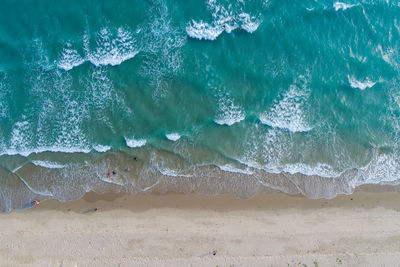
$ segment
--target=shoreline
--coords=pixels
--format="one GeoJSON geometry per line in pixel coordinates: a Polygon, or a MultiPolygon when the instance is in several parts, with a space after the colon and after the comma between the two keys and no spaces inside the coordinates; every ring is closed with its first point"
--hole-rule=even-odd
{"type": "Polygon", "coordinates": [[[0,253],[7,256],[0,259],[0,266],[26,264],[33,266],[51,265],[56,266],[133,266],[249,266],[297,266],[298,262],[314,267],[314,260],[320,266],[348,266],[373,266],[400,262],[400,195],[394,192],[382,193],[357,192],[351,195],[341,195],[333,199],[310,199],[300,196],[289,196],[281,193],[269,194],[259,194],[247,200],[241,200],[229,195],[210,196],[172,193],[165,194],[131,195],[109,193],[101,195],[90,192],[79,200],[64,203],[54,200],[45,201],[34,208],[0,215],[0,253]],[[96,207],[97,211],[84,213],[96,207]],[[208,254],[215,250],[217,255],[208,254]]]}
{"type": "Polygon", "coordinates": [[[113,151],[102,153],[84,154],[46,153],[33,155],[29,158],[9,156],[2,157],[6,165],[0,168],[0,175],[4,178],[0,184],[3,194],[0,194],[0,212],[7,212],[11,210],[22,208],[33,200],[43,200],[51,198],[55,198],[62,201],[79,199],[88,191],[93,191],[101,193],[109,192],[146,193],[150,191],[154,193],[181,192],[188,193],[192,192],[209,195],[231,194],[243,199],[249,198],[260,193],[268,193],[281,192],[291,195],[301,194],[309,198],[332,198],[339,194],[350,194],[356,191],[400,191],[400,186],[394,181],[389,183],[382,179],[379,184],[363,184],[369,180],[361,175],[358,169],[350,169],[343,172],[342,176],[329,178],[320,176],[285,172],[271,173],[266,170],[254,168],[242,163],[238,166],[220,163],[215,163],[193,167],[185,166],[184,161],[176,154],[166,151],[143,148],[139,150],[113,151]],[[157,155],[152,163],[149,159],[153,152],[157,155]],[[46,164],[55,168],[45,168],[46,164]],[[34,164],[40,161],[42,165],[34,164]],[[116,175],[109,175],[115,171],[116,175]],[[169,163],[164,166],[164,161],[169,163]]]}

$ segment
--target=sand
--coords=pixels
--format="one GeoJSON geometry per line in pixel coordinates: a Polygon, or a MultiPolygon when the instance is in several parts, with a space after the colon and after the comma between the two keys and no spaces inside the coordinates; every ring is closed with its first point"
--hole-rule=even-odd
{"type": "Polygon", "coordinates": [[[29,210],[0,214],[0,266],[28,265],[33,266],[304,266],[400,266],[400,195],[396,193],[371,193],[359,192],[349,196],[340,196],[332,200],[313,200],[281,194],[258,195],[248,200],[240,200],[230,196],[208,196],[175,194],[130,196],[118,194],[97,195],[89,192],[82,200],[70,202],[47,201],[29,210]],[[99,210],[87,213],[83,212],[95,208],[99,210]]]}

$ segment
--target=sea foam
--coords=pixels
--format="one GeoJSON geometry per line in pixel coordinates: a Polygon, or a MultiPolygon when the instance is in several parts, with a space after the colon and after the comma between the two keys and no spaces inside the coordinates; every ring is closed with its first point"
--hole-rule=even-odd
{"type": "Polygon", "coordinates": [[[168,140],[175,141],[179,140],[181,137],[178,133],[168,133],[170,134],[166,134],[166,137],[168,140]]]}
{"type": "Polygon", "coordinates": [[[262,21],[259,17],[261,15],[253,16],[248,13],[244,12],[237,13],[237,10],[234,10],[232,6],[225,7],[225,6],[216,4],[216,1],[211,0],[207,2],[207,6],[209,10],[212,14],[213,19],[212,22],[196,21],[192,19],[188,24],[186,28],[187,35],[192,38],[203,40],[214,40],[224,32],[230,33],[234,30],[238,29],[242,29],[248,32],[248,33],[252,33],[257,30],[262,21]]]}
{"type": "Polygon", "coordinates": [[[306,85],[299,86],[295,83],[290,86],[288,91],[287,91],[279,98],[275,100],[272,106],[269,111],[260,115],[259,118],[262,123],[270,126],[275,128],[279,128],[288,130],[292,132],[303,132],[310,131],[312,128],[307,121],[305,112],[306,104],[310,94],[310,90],[304,86],[308,86],[306,85]]]}
{"type": "Polygon", "coordinates": [[[218,108],[216,117],[214,120],[214,122],[220,125],[226,125],[230,126],[245,119],[245,113],[242,107],[236,104],[233,99],[229,94],[228,92],[221,92],[221,90],[218,94],[218,108]]]}
{"type": "MultiPolygon", "coordinates": [[[[89,44],[85,44],[85,50],[89,61],[96,66],[103,65],[108,65],[115,66],[121,64],[121,63],[134,57],[139,51],[135,45],[135,41],[132,35],[129,30],[124,29],[120,27],[116,31],[116,33],[107,28],[104,28],[97,33],[96,47],[94,51],[88,50],[89,44]]],[[[89,38],[85,38],[86,42],[89,42],[89,38]]]]}
{"type": "Polygon", "coordinates": [[[43,161],[35,160],[31,162],[34,164],[34,165],[46,168],[53,169],[60,169],[65,167],[65,165],[60,164],[56,162],[47,161],[43,161]]]}
{"type": "Polygon", "coordinates": [[[247,169],[240,169],[231,164],[224,164],[226,165],[221,165],[217,167],[222,170],[227,172],[238,173],[249,175],[252,175],[253,173],[253,172],[247,169]]]}
{"type": "Polygon", "coordinates": [[[125,137],[126,144],[127,146],[132,148],[141,147],[145,145],[146,145],[147,141],[146,139],[139,139],[129,138],[125,137]]]}
{"type": "Polygon", "coordinates": [[[57,63],[56,63],[58,67],[67,71],[71,70],[73,68],[82,64],[87,60],[80,55],[79,55],[77,50],[72,48],[72,44],[69,42],[67,42],[61,53],[60,58],[57,63]]]}
{"type": "Polygon", "coordinates": [[[341,2],[336,2],[333,4],[333,8],[334,7],[336,11],[341,10],[345,10],[352,7],[357,6],[354,4],[348,4],[341,2]]]}
{"type": "Polygon", "coordinates": [[[98,32],[95,40],[96,46],[91,50],[90,36],[86,35],[83,36],[83,50],[86,54],[82,57],[74,47],[71,42],[66,42],[57,62],[56,63],[57,67],[68,71],[75,67],[79,66],[86,62],[89,62],[96,66],[109,65],[114,66],[119,65],[123,62],[132,58],[141,51],[136,46],[136,42],[129,30],[120,27],[116,29],[103,28],[98,32]]]}
{"type": "Polygon", "coordinates": [[[371,88],[377,83],[371,81],[367,78],[365,81],[361,81],[357,80],[352,76],[348,76],[348,80],[352,88],[357,88],[361,90],[365,90],[367,88],[371,88]]]}
{"type": "Polygon", "coordinates": [[[111,149],[111,147],[110,146],[100,145],[93,145],[93,149],[97,151],[98,152],[105,152],[111,149]]]}

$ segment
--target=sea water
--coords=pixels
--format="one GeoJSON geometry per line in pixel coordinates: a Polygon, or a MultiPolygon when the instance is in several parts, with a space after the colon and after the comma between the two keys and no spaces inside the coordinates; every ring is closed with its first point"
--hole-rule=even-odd
{"type": "Polygon", "coordinates": [[[65,201],[81,198],[87,191],[136,193],[173,191],[211,194],[233,194],[244,199],[258,192],[279,192],[304,195],[311,198],[330,198],[338,194],[349,194],[363,184],[397,185],[400,178],[400,56],[400,6],[398,1],[368,0],[355,1],[217,0],[178,1],[174,0],[120,1],[71,0],[59,1],[2,1],[0,9],[0,210],[5,211],[24,207],[34,199],[57,199],[65,201]]]}

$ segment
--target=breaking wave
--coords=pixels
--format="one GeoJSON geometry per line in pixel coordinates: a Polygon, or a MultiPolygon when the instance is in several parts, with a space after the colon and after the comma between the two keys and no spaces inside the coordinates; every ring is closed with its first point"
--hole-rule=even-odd
{"type": "Polygon", "coordinates": [[[224,32],[230,33],[233,31],[238,29],[247,31],[248,33],[252,33],[257,30],[262,21],[259,17],[259,13],[257,16],[253,16],[247,13],[243,12],[238,13],[238,10],[241,11],[242,7],[238,9],[233,10],[232,5],[228,5],[226,8],[224,5],[218,5],[217,2],[218,1],[210,0],[207,3],[208,10],[212,13],[213,18],[212,22],[205,22],[202,20],[199,21],[191,20],[186,27],[186,31],[189,37],[194,38],[201,40],[214,40],[224,32]]]}
{"type": "Polygon", "coordinates": [[[168,140],[175,141],[179,140],[181,137],[182,136],[177,133],[168,133],[170,134],[166,134],[166,137],[168,140]]]}
{"type": "Polygon", "coordinates": [[[264,124],[268,125],[275,128],[279,128],[288,130],[292,132],[306,132],[311,130],[312,128],[307,121],[307,101],[311,93],[307,86],[304,76],[299,76],[300,84],[293,84],[289,87],[288,91],[284,92],[279,98],[275,100],[272,106],[269,111],[264,113],[259,116],[260,121],[264,124]]]}
{"type": "Polygon", "coordinates": [[[334,7],[336,11],[343,10],[345,10],[353,7],[357,5],[355,4],[348,4],[341,2],[336,2],[333,4],[333,8],[334,7]]]}
{"type": "Polygon", "coordinates": [[[377,83],[371,81],[367,78],[365,81],[361,81],[357,80],[352,76],[348,76],[348,79],[351,87],[353,88],[357,88],[361,90],[365,90],[367,88],[371,88],[377,83]]]}

